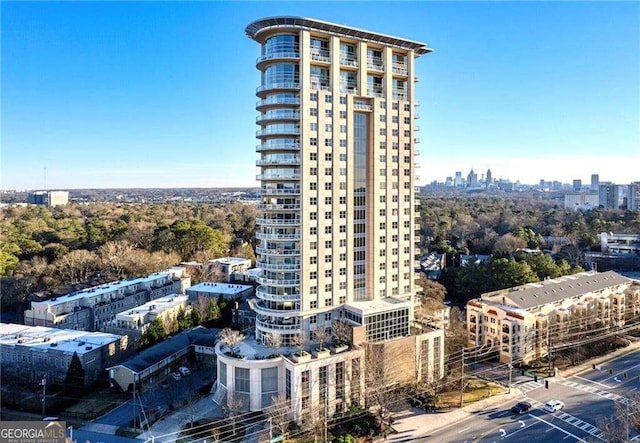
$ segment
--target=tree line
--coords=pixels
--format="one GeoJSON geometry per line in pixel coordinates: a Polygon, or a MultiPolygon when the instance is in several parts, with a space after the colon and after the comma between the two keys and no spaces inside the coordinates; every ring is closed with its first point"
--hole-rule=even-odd
{"type": "Polygon", "coordinates": [[[16,206],[3,208],[0,223],[0,270],[3,312],[7,309],[21,309],[30,294],[38,293],[49,294],[72,289],[78,286],[149,274],[186,261],[203,261],[228,255],[241,256],[254,260],[255,206],[238,203],[222,204],[126,204],[99,203],[90,205],[74,204],[51,208],[42,206],[16,206]]]}

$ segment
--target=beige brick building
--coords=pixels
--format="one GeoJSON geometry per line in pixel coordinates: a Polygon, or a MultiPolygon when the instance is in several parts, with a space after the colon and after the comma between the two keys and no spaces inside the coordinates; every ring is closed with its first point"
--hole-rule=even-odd
{"type": "Polygon", "coordinates": [[[518,361],[528,362],[546,355],[549,348],[569,338],[572,332],[590,327],[615,327],[623,325],[640,314],[640,284],[612,271],[602,273],[586,272],[483,294],[479,298],[467,302],[467,320],[468,346],[485,346],[498,352],[501,362],[518,361]]]}

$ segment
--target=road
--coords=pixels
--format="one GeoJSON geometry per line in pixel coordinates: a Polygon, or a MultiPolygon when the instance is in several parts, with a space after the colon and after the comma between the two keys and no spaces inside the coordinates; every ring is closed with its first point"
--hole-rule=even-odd
{"type": "MultiPolygon", "coordinates": [[[[549,379],[549,389],[545,388],[544,379],[539,379],[537,383],[531,379],[525,379],[520,374],[514,375],[518,388],[523,392],[522,396],[471,416],[430,434],[411,440],[416,441],[461,442],[467,443],[484,442],[492,443],[501,441],[516,442],[602,442],[604,435],[598,427],[604,419],[610,419],[617,416],[624,421],[627,396],[640,388],[640,352],[634,352],[614,359],[597,367],[567,378],[557,377],[549,379]],[[516,402],[522,400],[529,401],[533,407],[529,412],[521,415],[512,414],[510,409],[516,402]],[[549,399],[561,400],[566,403],[563,410],[553,413],[547,413],[542,408],[549,399]],[[623,407],[616,409],[616,402],[623,407]]],[[[640,435],[631,430],[630,440],[640,441],[640,435]]]]}

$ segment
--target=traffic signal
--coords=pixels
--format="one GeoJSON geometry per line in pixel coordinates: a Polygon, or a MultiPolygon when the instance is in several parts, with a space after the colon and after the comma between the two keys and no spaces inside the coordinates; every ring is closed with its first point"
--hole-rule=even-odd
{"type": "Polygon", "coordinates": [[[611,367],[609,370],[609,374],[613,374],[613,370],[611,367]]]}
{"type": "Polygon", "coordinates": [[[547,380],[545,380],[545,388],[548,389],[549,389],[549,381],[547,380]]]}
{"type": "Polygon", "coordinates": [[[534,381],[537,382],[538,380],[538,376],[536,375],[534,375],[534,381]]]}
{"type": "Polygon", "coordinates": [[[623,374],[623,378],[626,379],[627,377],[627,372],[624,372],[623,374]]]}
{"type": "Polygon", "coordinates": [[[521,375],[524,376],[525,375],[525,371],[523,368],[521,371],[521,375]]]}
{"type": "Polygon", "coordinates": [[[592,366],[593,371],[594,370],[596,369],[596,365],[594,363],[592,366]]]}

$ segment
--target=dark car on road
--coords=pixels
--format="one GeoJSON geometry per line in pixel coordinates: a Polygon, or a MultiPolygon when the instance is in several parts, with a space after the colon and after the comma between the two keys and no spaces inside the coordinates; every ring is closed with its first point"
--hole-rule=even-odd
{"type": "Polygon", "coordinates": [[[527,402],[519,402],[511,408],[511,411],[516,414],[520,415],[530,410],[531,408],[531,404],[527,402]]]}

